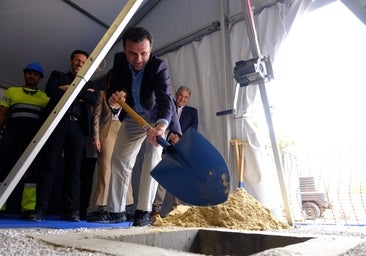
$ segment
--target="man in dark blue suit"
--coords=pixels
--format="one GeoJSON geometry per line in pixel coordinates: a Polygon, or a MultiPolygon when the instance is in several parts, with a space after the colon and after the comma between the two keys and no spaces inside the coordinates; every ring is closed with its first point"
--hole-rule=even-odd
{"type": "MultiPolygon", "coordinates": [[[[175,103],[176,106],[180,124],[183,135],[187,129],[191,127],[197,130],[198,128],[198,112],[196,108],[189,106],[187,106],[187,104],[191,95],[191,92],[189,88],[185,86],[182,86],[178,88],[178,89],[175,96],[176,96],[175,103]]],[[[171,133],[168,137],[168,139],[172,144],[176,144],[179,140],[179,136],[176,134],[171,133]]]]}
{"type": "MultiPolygon", "coordinates": [[[[198,112],[196,108],[187,105],[189,100],[191,96],[191,92],[189,88],[185,86],[180,86],[176,92],[175,97],[175,101],[176,109],[178,114],[180,126],[181,126],[182,134],[184,134],[187,129],[191,127],[197,130],[198,128],[198,112]]],[[[159,184],[153,205],[153,210],[150,217],[154,218],[158,215],[160,215],[161,208],[165,197],[167,197],[168,204],[170,204],[168,211],[172,210],[175,207],[182,202],[169,193],[166,193],[165,189],[159,184]]],[[[167,140],[174,145],[179,141],[180,137],[179,135],[172,132],[168,134],[167,140]]]]}
{"type": "Polygon", "coordinates": [[[142,145],[144,152],[138,189],[136,209],[134,216],[133,226],[145,226],[151,224],[150,213],[158,185],[156,180],[149,174],[161,160],[163,148],[158,143],[156,137],[165,135],[168,128],[176,133],[181,134],[179,122],[173,101],[169,71],[167,62],[151,53],[153,38],[151,33],[143,27],[130,27],[122,34],[123,52],[116,53],[108,88],[106,92],[106,98],[113,113],[117,114],[122,123],[117,136],[111,160],[111,173],[106,211],[106,213],[93,220],[97,222],[104,222],[113,223],[126,221],[126,202],[129,183],[137,157],[142,145]],[[151,125],[147,130],[142,127],[119,105],[118,101],[124,101],[129,105],[151,125]]]}

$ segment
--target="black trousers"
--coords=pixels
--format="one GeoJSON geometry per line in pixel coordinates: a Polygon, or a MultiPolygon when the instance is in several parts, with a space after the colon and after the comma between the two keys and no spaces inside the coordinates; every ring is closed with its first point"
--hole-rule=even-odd
{"type": "MultiPolygon", "coordinates": [[[[28,118],[13,118],[8,120],[3,132],[2,138],[0,144],[0,183],[6,178],[37,132],[41,124],[39,120],[28,118]]],[[[12,193],[7,201],[7,212],[16,213],[20,212],[22,195],[24,183],[36,183],[39,169],[39,157],[37,156],[28,169],[12,193]]]]}
{"type": "Polygon", "coordinates": [[[79,210],[80,202],[80,193],[81,171],[82,162],[85,156],[85,148],[87,137],[83,129],[83,124],[79,121],[70,120],[70,116],[65,116],[60,122],[46,143],[42,151],[44,162],[40,174],[38,182],[36,208],[47,212],[49,202],[55,182],[63,182],[55,179],[58,170],[60,170],[59,165],[63,155],[64,166],[63,183],[63,208],[66,213],[76,210],[79,210]]]}
{"type": "Polygon", "coordinates": [[[80,212],[85,215],[89,206],[90,197],[92,189],[94,172],[97,160],[97,158],[91,157],[87,157],[83,160],[81,172],[81,176],[80,207],[80,212]]]}

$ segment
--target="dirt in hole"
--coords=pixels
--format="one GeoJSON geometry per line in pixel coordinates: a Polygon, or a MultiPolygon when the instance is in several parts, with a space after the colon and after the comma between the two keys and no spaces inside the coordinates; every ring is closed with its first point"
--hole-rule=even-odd
{"type": "Polygon", "coordinates": [[[251,196],[242,188],[238,188],[230,194],[227,201],[221,204],[214,206],[203,207],[195,206],[188,206],[180,205],[173,211],[168,214],[165,218],[157,217],[153,223],[154,226],[200,227],[205,228],[219,227],[233,229],[240,229],[257,231],[286,229],[291,228],[288,224],[274,218],[269,209],[265,208],[262,204],[251,196]]]}

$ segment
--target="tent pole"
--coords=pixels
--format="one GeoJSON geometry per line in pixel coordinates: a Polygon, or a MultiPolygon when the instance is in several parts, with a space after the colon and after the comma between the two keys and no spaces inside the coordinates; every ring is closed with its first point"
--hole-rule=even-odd
{"type": "MultiPolygon", "coordinates": [[[[223,0],[225,1],[220,1],[220,26],[221,58],[220,68],[223,85],[227,84],[231,82],[231,77],[228,77],[229,72],[229,67],[231,66],[230,51],[230,47],[228,29],[227,23],[226,21],[228,13],[228,0],[223,0]]],[[[226,117],[226,125],[224,125],[223,137],[224,137],[226,141],[230,140],[231,136],[231,131],[229,123],[231,121],[226,117]]],[[[226,159],[230,159],[230,145],[225,145],[224,152],[226,159]]],[[[227,89],[223,87],[221,92],[225,101],[225,107],[228,104],[227,99],[227,89]]]]}
{"type": "Polygon", "coordinates": [[[106,32],[89,57],[83,67],[78,73],[68,89],[43,124],[37,133],[12,169],[0,186],[0,207],[4,204],[18,183],[53,131],[81,90],[85,84],[90,78],[124,29],[141,4],[143,0],[129,0],[106,32]]]}
{"type": "MultiPolygon", "coordinates": [[[[293,225],[293,218],[289,203],[286,186],[284,180],[283,170],[279,152],[277,142],[274,131],[267,94],[264,80],[258,83],[259,88],[262,102],[264,109],[270,137],[278,178],[281,189],[282,197],[286,214],[287,221],[289,225],[293,225]]],[[[250,0],[242,0],[242,4],[244,11],[244,18],[248,33],[251,50],[253,56],[251,57],[256,58],[261,57],[258,39],[255,27],[251,5],[250,0]]]]}

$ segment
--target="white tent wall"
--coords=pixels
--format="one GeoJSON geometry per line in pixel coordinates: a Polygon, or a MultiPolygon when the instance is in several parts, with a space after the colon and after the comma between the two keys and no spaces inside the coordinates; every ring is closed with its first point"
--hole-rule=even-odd
{"type": "Polygon", "coordinates": [[[220,33],[215,33],[203,38],[198,42],[192,42],[191,44],[184,46],[176,52],[168,53],[162,57],[169,63],[169,67],[171,74],[171,78],[174,89],[182,85],[190,87],[192,91],[192,95],[190,100],[190,104],[198,109],[199,117],[199,131],[209,138],[214,145],[219,148],[221,152],[226,152],[225,147],[221,146],[226,144],[225,129],[222,119],[216,117],[216,112],[225,105],[225,100],[222,96],[222,85],[226,83],[222,79],[221,73],[220,46],[220,33]]]}
{"type": "MultiPolygon", "coordinates": [[[[241,88],[240,93],[239,108],[243,115],[239,117],[230,115],[217,117],[216,112],[231,108],[234,87],[233,70],[236,61],[251,59],[251,54],[244,21],[229,25],[227,31],[229,40],[228,51],[223,51],[223,40],[222,31],[218,31],[186,45],[173,52],[161,56],[168,62],[173,86],[175,90],[181,85],[189,86],[192,91],[190,104],[198,109],[199,117],[199,131],[214,144],[224,156],[229,165],[232,183],[232,190],[238,183],[234,155],[230,145],[230,139],[239,138],[249,142],[250,147],[246,149],[245,158],[246,162],[245,189],[267,207],[278,217],[282,218],[281,199],[278,180],[276,174],[276,168],[273,163],[273,158],[268,149],[268,129],[266,134],[259,132],[266,129],[266,123],[261,123],[262,127],[257,127],[256,120],[263,118],[264,114],[259,101],[259,91],[257,86],[252,86],[241,88]],[[228,58],[230,66],[226,68],[222,58],[228,58]],[[229,85],[226,80],[232,81],[229,85]],[[259,107],[259,113],[255,106],[259,107]]],[[[201,26],[206,25],[216,20],[220,20],[220,15],[228,13],[218,1],[176,1],[171,0],[160,2],[138,25],[147,27],[154,34],[154,48],[165,44],[158,39],[172,40],[175,36],[169,37],[170,31],[175,31],[174,35],[178,35],[177,31],[181,32],[182,28],[188,33],[192,26],[181,22],[181,19],[189,17],[201,26]],[[210,7],[210,11],[215,4],[214,16],[206,15],[202,8],[210,7]],[[198,23],[194,14],[201,16],[198,23]]],[[[262,54],[273,59],[282,41],[286,36],[294,19],[304,11],[312,0],[295,0],[291,1],[283,1],[263,10],[260,14],[254,16],[262,54]]]]}

